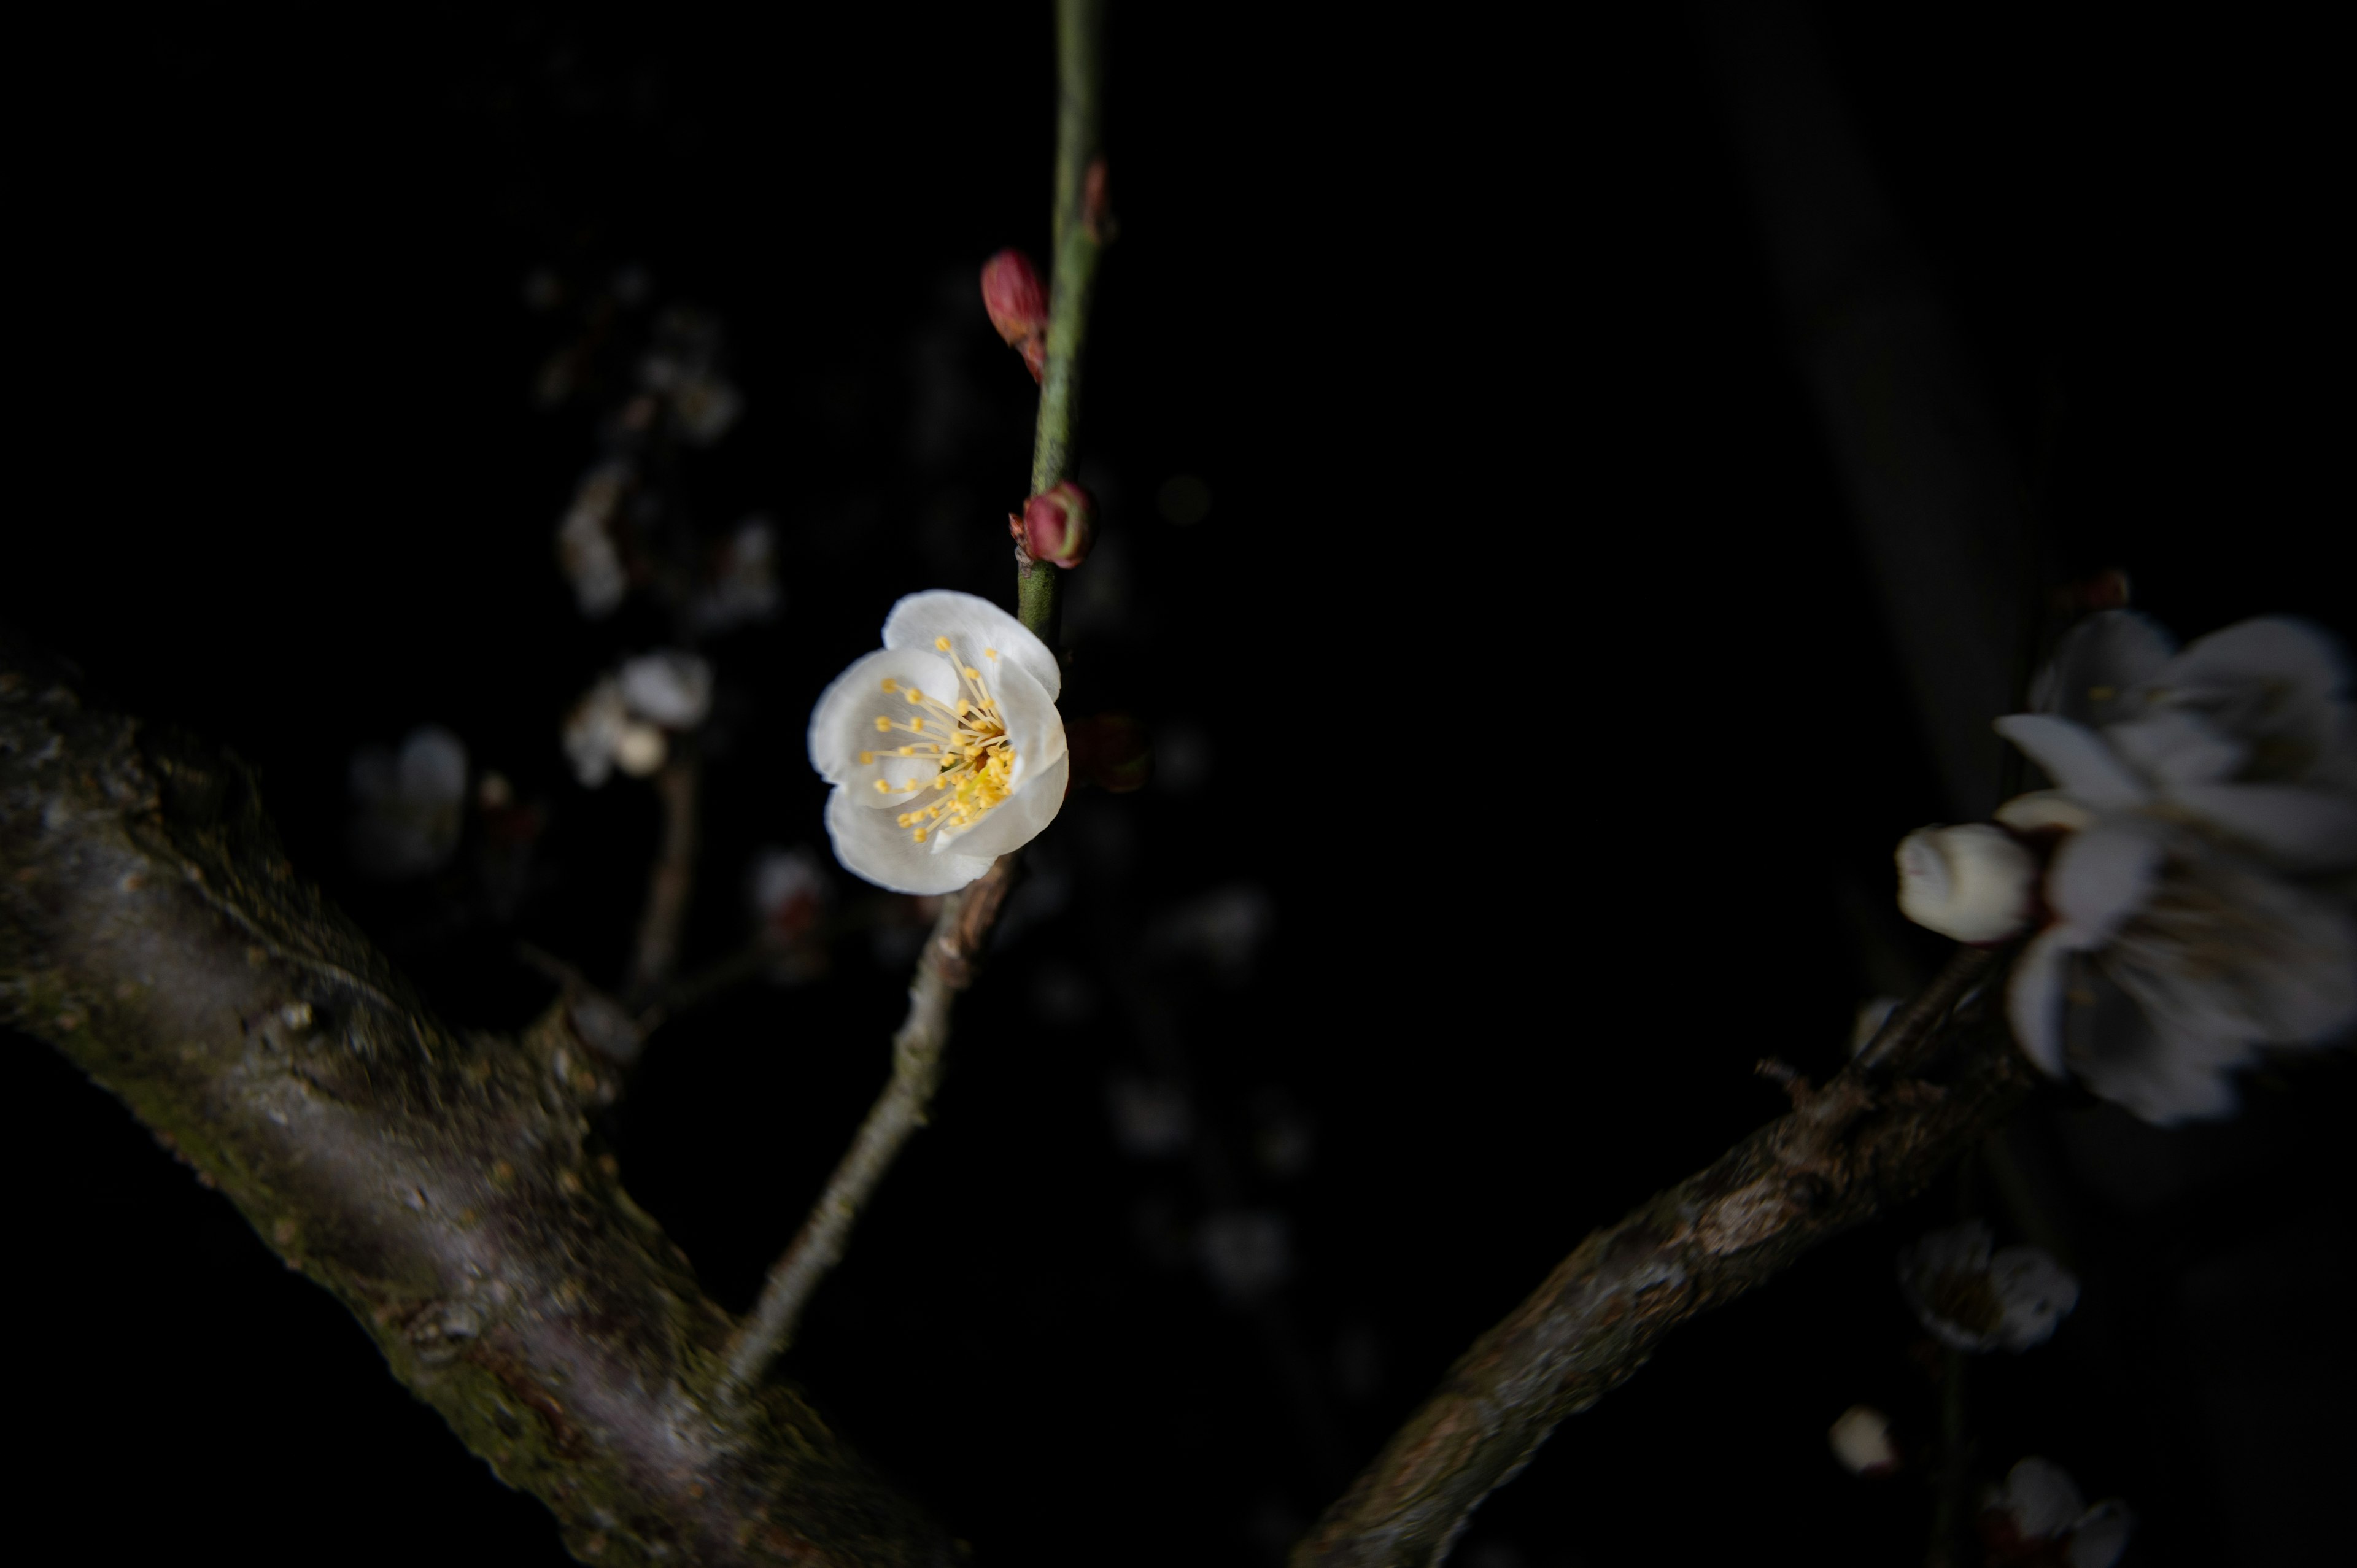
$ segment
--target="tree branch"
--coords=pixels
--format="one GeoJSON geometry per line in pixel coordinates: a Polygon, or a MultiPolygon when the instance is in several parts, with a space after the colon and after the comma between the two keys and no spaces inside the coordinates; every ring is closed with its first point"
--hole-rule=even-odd
{"type": "Polygon", "coordinates": [[[234,1203],[277,1254],[345,1302],[404,1381],[506,1481],[546,1503],[575,1555],[604,1563],[770,1563],[895,1568],[957,1560],[939,1527],[868,1470],[792,1389],[775,1383],[726,1406],[716,1398],[730,1324],[654,1222],[630,1201],[591,1142],[584,1107],[610,1091],[606,1065],[576,1036],[560,1004],[517,1039],[447,1030],[360,933],[288,866],[243,766],[214,749],[87,706],[56,671],[0,646],[0,1019],[55,1044],[234,1203]]]}
{"type": "Polygon", "coordinates": [[[1885,1036],[1928,1042],[1907,1057],[1925,1061],[1945,1047],[1946,1073],[1882,1083],[1881,1063],[1856,1062],[1819,1090],[1795,1081],[1793,1112],[1755,1133],[1708,1167],[1588,1237],[1517,1310],[1479,1339],[1293,1554],[1294,1568],[1403,1568],[1438,1563],[1482,1498],[1525,1466],[1559,1420],[1584,1411],[1635,1372],[1678,1324],[1767,1283],[1811,1247],[1921,1190],[1945,1165],[1991,1130],[2029,1095],[2037,1077],[2014,1047],[1986,989],[1958,985],[1959,964],[1933,985],[1948,996],[1937,1010],[1908,1008],[1910,1023],[1885,1036]]]}
{"type": "Polygon", "coordinates": [[[642,1008],[655,1001],[669,980],[677,961],[682,929],[692,896],[697,841],[700,764],[690,741],[682,740],[680,751],[659,771],[654,783],[662,811],[662,835],[650,879],[625,993],[633,1005],[642,1008]]]}
{"type": "Polygon", "coordinates": [[[723,1393],[732,1399],[756,1385],[770,1362],[790,1345],[800,1313],[817,1285],[838,1261],[858,1214],[911,1132],[925,1123],[948,1040],[951,1004],[973,978],[974,962],[1012,884],[1015,856],[1002,856],[976,883],[946,897],[918,964],[906,1019],[894,1037],[894,1073],[789,1249],[770,1272],[753,1313],[731,1339],[723,1393]]]}

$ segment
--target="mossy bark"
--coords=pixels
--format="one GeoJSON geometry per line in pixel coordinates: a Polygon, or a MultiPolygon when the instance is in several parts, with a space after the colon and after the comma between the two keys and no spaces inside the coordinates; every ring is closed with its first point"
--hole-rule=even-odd
{"type": "Polygon", "coordinates": [[[506,1481],[543,1499],[576,1557],[606,1563],[935,1564],[960,1554],[923,1511],[879,1480],[791,1387],[772,1383],[738,1405],[714,1399],[731,1320],[700,1291],[683,1257],[627,1195],[592,1141],[587,1111],[614,1093],[607,1069],[555,1011],[517,1038],[455,1032],[438,1022],[397,972],[285,859],[245,767],[212,747],[89,706],[55,668],[0,647],[0,1018],[56,1045],[242,1210],[268,1247],[345,1302],[404,1381],[506,1481]]]}

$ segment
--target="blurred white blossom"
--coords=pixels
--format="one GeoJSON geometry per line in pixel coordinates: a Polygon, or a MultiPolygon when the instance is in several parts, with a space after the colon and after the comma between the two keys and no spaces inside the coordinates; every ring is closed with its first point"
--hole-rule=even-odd
{"type": "Polygon", "coordinates": [[[2035,1248],[2018,1246],[1992,1251],[1992,1235],[1983,1223],[1972,1221],[1923,1236],[1899,1254],[1899,1277],[1907,1297],[1922,1325],[1943,1343],[1961,1350],[1981,1352],[2000,1348],[2019,1352],[2047,1341],[2078,1302],[2079,1282],[2048,1254],[2035,1248]]]}
{"type": "Polygon", "coordinates": [[[1855,1405],[1844,1412],[1828,1430],[1828,1442],[1837,1461],[1853,1475],[1868,1476],[1885,1474],[1898,1467],[1900,1457],[1891,1438],[1889,1420],[1879,1411],[1866,1405],[1855,1405]]]}
{"type": "Polygon", "coordinates": [[[777,612],[781,599],[776,571],[775,528],[765,519],[754,518],[740,524],[715,555],[709,577],[688,604],[687,615],[691,629],[704,635],[716,634],[769,619],[777,612]]]}
{"type": "Polygon", "coordinates": [[[429,874],[446,863],[457,846],[464,822],[468,764],[466,747],[457,736],[442,726],[424,725],[411,732],[397,753],[381,745],[363,748],[354,755],[350,768],[350,785],[356,811],[350,825],[350,846],[356,863],[366,874],[393,880],[429,874]]]}
{"type": "Polygon", "coordinates": [[[717,320],[698,311],[677,307],[665,311],[655,326],[652,347],[640,363],[640,383],[667,401],[681,435],[696,445],[711,445],[727,433],[741,413],[744,401],[737,387],[721,373],[722,333],[717,320]]]}
{"type": "Polygon", "coordinates": [[[2242,622],[2175,652],[2166,632],[2143,617],[2118,610],[2090,618],[2068,637],[2034,690],[2041,712],[2006,717],[1997,727],[2051,774],[2058,788],[2007,802],[1997,819],[2023,833],[2062,833],[2043,888],[2054,918],[2016,962],[2007,1002],[2024,1051],[2050,1074],[2074,1073],[2095,1092],[2158,1124],[2228,1113],[2237,1101],[2229,1075],[2261,1047],[2329,1044],[2357,1024],[2357,927],[2345,876],[2357,864],[2357,725],[2341,651],[2323,632],[2282,618],[2242,622]]]}
{"type": "Polygon", "coordinates": [[[617,608],[628,592],[629,576],[613,535],[622,504],[636,478],[629,463],[618,459],[600,464],[584,477],[560,525],[557,542],[560,564],[574,591],[580,613],[595,619],[617,608]]]}
{"type": "Polygon", "coordinates": [[[2075,1481],[2060,1466],[2032,1455],[2016,1464],[2002,1487],[1990,1487],[1984,1498],[1984,1532],[1992,1563],[2051,1563],[2060,1560],[2072,1568],[2111,1568],[2122,1554],[2134,1522],[2131,1513],[2119,1499],[2109,1499],[2088,1508],[2075,1481]]]}
{"type": "Polygon", "coordinates": [[[767,846],[756,854],[748,879],[748,900],[767,940],[791,942],[807,934],[833,897],[833,880],[817,854],[804,846],[789,851],[767,846]]]}
{"type": "Polygon", "coordinates": [[[619,681],[610,675],[600,679],[567,715],[563,730],[563,745],[580,783],[592,789],[602,784],[617,768],[633,777],[647,777],[662,768],[669,753],[663,730],[633,714],[619,681]]]}
{"type": "Polygon", "coordinates": [[[1217,889],[1168,912],[1154,923],[1145,938],[1150,950],[1191,955],[1208,961],[1214,972],[1232,983],[1248,978],[1258,955],[1273,933],[1275,918],[1273,897],[1260,886],[1245,884],[1217,889]]]}
{"type": "Polygon", "coordinates": [[[1203,1220],[1197,1237],[1199,1258],[1210,1280],[1222,1296],[1239,1305],[1257,1300],[1283,1283],[1292,1272],[1289,1228],[1283,1214],[1263,1209],[1231,1209],[1213,1212],[1203,1220]]]}
{"type": "Polygon", "coordinates": [[[619,680],[622,698],[635,716],[675,732],[694,728],[709,713],[713,682],[710,666],[702,657],[675,650],[664,650],[630,659],[619,668],[619,680]]]}

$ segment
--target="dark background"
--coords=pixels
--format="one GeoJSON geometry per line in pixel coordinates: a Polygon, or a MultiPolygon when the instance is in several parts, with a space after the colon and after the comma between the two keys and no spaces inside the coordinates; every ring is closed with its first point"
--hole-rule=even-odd
{"type": "MultiPolygon", "coordinates": [[[[1770,279],[1695,19],[1436,17],[1271,32],[1260,7],[1121,8],[1112,29],[1108,131],[1120,224],[1092,339],[1082,452],[1107,513],[1104,552],[1072,582],[1071,712],[1126,708],[1197,764],[1130,798],[1080,795],[1041,843],[1024,917],[963,1007],[940,1114],[893,1173],[787,1363],[844,1431],[996,1563],[1272,1562],[1472,1339],[1579,1239],[1781,1109],[1757,1058],[1833,1070],[1857,1004],[1940,956],[1889,914],[1890,846],[1943,808],[1770,279]],[[1189,1240],[1207,1215],[1282,1213],[1291,1279],[1245,1305],[1213,1289],[1189,1240]],[[1111,1075],[1183,1079],[1197,1133],[1181,1158],[1128,1157],[1106,1113],[1111,1075]],[[1274,911],[1267,936],[1230,962],[1188,937],[1213,896],[1274,911]],[[1209,515],[1176,527],[1156,502],[1173,475],[1209,486],[1209,515]],[[1306,1166],[1260,1154],[1307,1135],[1306,1166]]],[[[256,764],[292,851],[461,1025],[512,1028],[547,1000],[517,940],[619,978],[656,828],[644,786],[577,787],[555,742],[563,709],[614,658],[662,640],[652,620],[582,621],[551,558],[554,526],[593,448],[593,407],[536,412],[532,377],[570,328],[522,299],[534,268],[589,289],[624,266],[726,320],[747,417],[681,469],[685,505],[713,529],[761,510],[780,527],[784,614],[709,648],[723,682],[689,968],[744,940],[743,871],[759,844],[824,843],[801,733],[812,699],[908,590],[951,585],[1012,602],[1001,517],[1025,491],[1033,389],[982,317],[972,277],[1003,243],[1044,252],[1052,136],[1051,25],[1045,6],[835,17],[506,11],[278,25],[115,21],[25,36],[16,52],[13,500],[0,527],[0,618],[79,662],[114,702],[220,738],[256,764]],[[511,922],[486,915],[466,869],[406,888],[364,882],[344,854],[350,754],[433,720],[549,812],[533,890],[511,922]]],[[[2327,542],[2348,524],[2343,111],[2326,99],[2323,39],[2216,16],[2199,33],[2034,8],[1836,6],[1817,14],[1833,81],[2034,490],[2058,575],[2126,567],[2142,603],[2187,637],[2275,609],[2353,629],[2348,583],[2327,542]]],[[[562,1560],[548,1519],[459,1448],[343,1316],[45,1047],[10,1036],[17,1495],[111,1561],[218,1550],[245,1563],[562,1560]]],[[[2351,1383],[2343,1316],[2352,1065],[2335,1057],[2263,1074],[2239,1122],[2164,1135],[2057,1091],[2007,1142],[2087,1294],[2051,1346],[1975,1369],[1978,1475],[2042,1452],[2144,1519],[2131,1563],[2279,1562],[2328,1529],[2351,1383]]],[[[1787,1545],[1824,1563],[1910,1561],[1928,1526],[1920,1481],[1855,1482],[1827,1456],[1824,1427],[1860,1400],[1928,1438],[1936,1412],[1890,1253],[1958,1206],[1948,1185],[1676,1339],[1481,1510],[1458,1560],[1478,1568],[1701,1560],[1787,1545]]],[[[907,969],[857,939],[817,984],[745,987],[666,1027],[609,1129],[629,1182],[732,1308],[750,1299],[882,1079],[907,969]]],[[[1981,1186],[1975,1206],[2010,1240],[2029,1222],[1981,1186]]]]}

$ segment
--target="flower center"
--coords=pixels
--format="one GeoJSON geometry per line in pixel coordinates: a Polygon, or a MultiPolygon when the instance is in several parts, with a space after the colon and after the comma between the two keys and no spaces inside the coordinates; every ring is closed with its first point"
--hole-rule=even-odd
{"type": "MultiPolygon", "coordinates": [[[[884,679],[881,692],[900,700],[900,714],[878,714],[873,721],[877,734],[904,734],[914,738],[896,747],[898,757],[933,758],[937,768],[931,780],[917,784],[918,800],[895,819],[920,844],[935,832],[957,833],[972,826],[1011,793],[1016,753],[982,671],[957,659],[947,636],[936,637],[935,649],[948,656],[959,675],[959,692],[946,698],[884,679]]],[[[880,794],[894,792],[889,781],[879,778],[874,786],[880,794]]],[[[861,752],[861,765],[873,764],[879,752],[861,752]]],[[[985,661],[996,663],[997,650],[985,648],[985,661]]]]}

